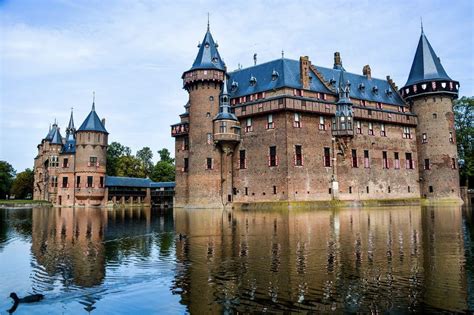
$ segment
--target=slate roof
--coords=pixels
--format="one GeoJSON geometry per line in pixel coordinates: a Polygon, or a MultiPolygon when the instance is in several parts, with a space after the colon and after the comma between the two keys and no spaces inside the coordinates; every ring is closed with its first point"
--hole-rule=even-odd
{"type": "Polygon", "coordinates": [[[219,112],[214,119],[215,120],[229,120],[238,121],[237,117],[231,112],[230,107],[230,96],[228,92],[226,77],[227,76],[225,76],[223,84],[223,88],[219,99],[220,108],[219,106],[219,112]]]}
{"type": "Polygon", "coordinates": [[[79,128],[78,131],[94,131],[99,132],[108,133],[97,114],[95,111],[95,104],[93,103],[91,112],[89,114],[79,128]]]}
{"type": "Polygon", "coordinates": [[[209,29],[208,28],[206,33],[202,42],[199,46],[199,50],[195,60],[190,70],[203,69],[212,69],[225,70],[225,64],[219,54],[217,49],[218,45],[214,41],[209,29]]]}
{"type": "Polygon", "coordinates": [[[176,183],[172,182],[154,182],[148,178],[142,178],[124,177],[110,176],[106,176],[105,181],[105,187],[126,187],[149,188],[173,187],[174,187],[176,183]]]}
{"type": "MultiPolygon", "coordinates": [[[[300,81],[300,66],[299,61],[285,58],[282,58],[247,68],[234,71],[229,73],[228,87],[232,98],[238,97],[284,87],[303,89],[302,83],[300,81]],[[255,78],[255,85],[250,82],[251,76],[255,78]]],[[[386,80],[374,78],[369,79],[368,77],[348,72],[345,72],[345,79],[351,83],[350,97],[370,101],[379,102],[401,106],[405,106],[405,103],[399,95],[386,80]],[[358,87],[363,84],[364,90],[358,87]],[[385,92],[390,90],[390,94],[385,92]]],[[[341,70],[337,69],[314,66],[322,75],[326,81],[333,80],[335,88],[339,85],[339,79],[341,70]]],[[[335,92],[328,89],[317,77],[310,69],[311,84],[309,90],[322,93],[335,94],[335,92]]]]}
{"type": "Polygon", "coordinates": [[[427,38],[422,30],[418,44],[408,79],[405,85],[406,86],[425,81],[442,80],[451,80],[451,78],[449,77],[441,64],[440,60],[434,51],[427,38]]]}
{"type": "Polygon", "coordinates": [[[50,139],[51,144],[63,144],[62,139],[63,139],[60,133],[60,130],[56,124],[54,124],[52,130],[52,134],[50,139]]]}
{"type": "Polygon", "coordinates": [[[63,147],[62,153],[75,153],[76,151],[76,141],[73,134],[72,133],[68,133],[66,137],[66,139],[65,143],[63,147]]]}

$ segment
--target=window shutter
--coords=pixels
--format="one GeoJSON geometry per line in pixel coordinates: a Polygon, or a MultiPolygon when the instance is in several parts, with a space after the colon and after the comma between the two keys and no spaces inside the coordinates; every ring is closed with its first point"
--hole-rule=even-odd
{"type": "Polygon", "coordinates": [[[297,163],[297,157],[295,153],[294,155],[294,164],[296,167],[297,163]]]}
{"type": "Polygon", "coordinates": [[[268,160],[268,166],[272,165],[271,164],[271,160],[270,155],[267,156],[268,160]]]}

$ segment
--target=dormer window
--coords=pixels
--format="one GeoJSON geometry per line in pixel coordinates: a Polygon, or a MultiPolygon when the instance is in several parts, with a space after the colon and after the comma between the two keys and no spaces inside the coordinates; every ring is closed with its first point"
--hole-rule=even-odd
{"type": "Polygon", "coordinates": [[[205,48],[209,48],[210,47],[209,43],[206,42],[205,44],[205,48]]]}
{"type": "Polygon", "coordinates": [[[232,91],[236,91],[238,87],[238,82],[234,81],[233,81],[231,85],[231,89],[232,91]]]}
{"type": "Polygon", "coordinates": [[[362,83],[360,83],[358,87],[359,90],[363,92],[365,91],[365,85],[362,83]]]}
{"type": "Polygon", "coordinates": [[[387,96],[391,97],[393,93],[392,90],[388,89],[386,91],[387,96]]]}
{"type": "Polygon", "coordinates": [[[274,81],[278,79],[279,75],[279,73],[275,70],[273,70],[272,73],[272,81],[274,81]]]}
{"type": "Polygon", "coordinates": [[[335,85],[336,81],[334,78],[331,78],[329,82],[330,85],[335,85]]]}
{"type": "Polygon", "coordinates": [[[257,79],[252,75],[249,81],[251,86],[255,86],[257,82],[257,79]]]}
{"type": "Polygon", "coordinates": [[[217,57],[213,57],[212,59],[212,63],[217,63],[218,62],[218,58],[217,57]]]}
{"type": "Polygon", "coordinates": [[[378,87],[376,86],[375,85],[372,89],[372,90],[374,94],[378,94],[378,87]]]}

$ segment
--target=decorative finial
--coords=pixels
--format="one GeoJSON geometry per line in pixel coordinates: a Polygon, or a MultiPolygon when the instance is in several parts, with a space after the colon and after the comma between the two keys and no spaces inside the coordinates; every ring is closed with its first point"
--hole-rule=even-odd
{"type": "Polygon", "coordinates": [[[209,15],[209,11],[207,14],[208,19],[207,20],[207,30],[209,33],[210,29],[210,24],[209,19],[210,21],[209,15]]]}
{"type": "Polygon", "coordinates": [[[424,32],[423,27],[423,23],[422,18],[420,15],[421,28],[421,32],[423,35],[424,32]]]}
{"type": "Polygon", "coordinates": [[[253,57],[254,63],[254,67],[257,63],[257,53],[254,53],[253,57]]]}
{"type": "Polygon", "coordinates": [[[95,91],[93,91],[93,98],[92,111],[95,111],[95,91]]]}
{"type": "Polygon", "coordinates": [[[281,52],[282,60],[284,57],[284,50],[282,50],[281,52]]]}

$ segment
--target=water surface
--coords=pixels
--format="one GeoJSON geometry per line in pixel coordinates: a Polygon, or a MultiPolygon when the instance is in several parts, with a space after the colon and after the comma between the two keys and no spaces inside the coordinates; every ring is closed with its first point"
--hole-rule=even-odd
{"type": "Polygon", "coordinates": [[[5,313],[11,304],[8,294],[15,290],[20,296],[29,293],[44,293],[46,300],[34,305],[20,305],[15,314],[115,314],[148,313],[158,314],[264,312],[276,313],[299,312],[327,313],[368,312],[408,313],[413,312],[467,312],[474,309],[474,224],[472,212],[456,207],[393,207],[329,210],[305,210],[297,209],[272,211],[169,210],[131,209],[113,210],[64,208],[0,209],[0,312],[5,313]]]}

